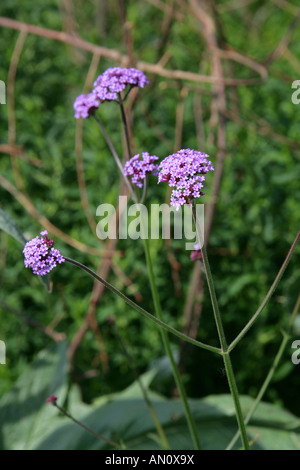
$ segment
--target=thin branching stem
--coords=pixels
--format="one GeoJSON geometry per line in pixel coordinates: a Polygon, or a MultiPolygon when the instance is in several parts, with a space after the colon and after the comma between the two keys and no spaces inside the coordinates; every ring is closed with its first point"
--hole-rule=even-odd
{"type": "Polygon", "coordinates": [[[107,288],[123,299],[126,303],[132,307],[137,311],[145,316],[160,327],[168,331],[181,339],[201,348],[205,349],[220,355],[222,354],[221,350],[218,348],[198,341],[191,338],[180,332],[174,328],[166,324],[144,309],[127,297],[121,292],[113,286],[107,281],[86,266],[77,261],[67,257],[64,257],[66,261],[84,270],[100,282],[107,288]]]}
{"type": "Polygon", "coordinates": [[[223,359],[230,390],[233,400],[235,408],[237,421],[238,423],[242,441],[244,450],[249,450],[250,448],[248,439],[244,420],[240,403],[238,391],[233,370],[229,353],[221,316],[219,309],[212,276],[202,232],[200,228],[195,207],[193,204],[192,208],[194,221],[195,223],[197,236],[201,247],[203,263],[208,285],[215,321],[223,354],[223,359]]]}
{"type": "Polygon", "coordinates": [[[106,131],[102,123],[99,118],[96,114],[92,114],[97,123],[109,148],[119,169],[121,174],[123,177],[131,195],[134,201],[137,202],[137,198],[135,193],[127,177],[124,175],[123,166],[115,149],[113,144],[106,131]]]}
{"type": "Polygon", "coordinates": [[[267,304],[274,292],[288,264],[298,242],[300,235],[300,231],[299,231],[287,255],[285,260],[282,265],[276,277],[265,298],[256,312],[249,321],[243,329],[228,347],[228,351],[232,351],[234,348],[248,331],[254,323],[267,304]]]}

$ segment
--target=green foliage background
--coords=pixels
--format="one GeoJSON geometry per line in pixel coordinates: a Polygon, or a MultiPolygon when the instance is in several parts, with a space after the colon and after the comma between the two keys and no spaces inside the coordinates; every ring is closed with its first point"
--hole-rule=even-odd
{"type": "MultiPolygon", "coordinates": [[[[267,80],[257,85],[236,87],[240,119],[226,123],[227,147],[222,181],[208,251],[221,311],[229,342],[238,334],[262,301],[274,279],[299,229],[300,201],[299,123],[300,107],[291,102],[291,83],[299,78],[300,32],[298,27],[292,31],[289,49],[297,61],[297,68],[283,55],[269,65],[267,80]]],[[[41,160],[38,167],[18,159],[26,191],[38,211],[65,233],[91,247],[99,248],[99,241],[88,225],[81,203],[76,171],[75,142],[76,121],[73,116],[73,101],[82,91],[91,60],[91,54],[60,42],[28,34],[18,64],[15,83],[15,101],[17,144],[23,146],[27,156],[41,160]]],[[[0,397],[5,395],[42,349],[53,345],[53,340],[9,311],[8,306],[65,334],[68,344],[82,325],[89,306],[93,280],[69,264],[53,271],[53,292],[48,295],[42,282],[24,268],[21,243],[0,231],[0,298],[6,306],[0,305],[0,338],[6,342],[7,364],[0,367],[0,397]]],[[[87,404],[104,395],[121,391],[134,381],[134,375],[107,318],[114,315],[119,330],[132,355],[135,368],[142,374],[158,363],[164,354],[157,328],[136,313],[109,292],[104,292],[96,314],[108,363],[100,362],[98,341],[89,329],[76,352],[74,367],[68,381],[77,384],[82,400],[87,404]]],[[[281,340],[281,329],[286,326],[299,294],[299,251],[298,247],[272,299],[257,322],[233,353],[232,359],[239,390],[242,394],[255,397],[271,365],[281,340]]],[[[229,10],[225,8],[229,2],[215,2],[227,44],[262,63],[275,49],[295,16],[291,10],[281,8],[272,1],[252,2],[248,7],[229,10]]],[[[151,84],[139,93],[134,109],[134,142],[137,152],[148,151],[163,158],[174,151],[176,110],[180,95],[181,82],[147,74],[151,84]],[[145,109],[156,127],[151,127],[145,117],[145,109]]],[[[119,189],[119,173],[95,122],[88,119],[84,124],[83,157],[89,203],[94,216],[99,203],[115,203],[119,189]]],[[[180,265],[181,297],[176,297],[164,240],[152,242],[152,251],[165,321],[178,329],[182,328],[182,315],[193,265],[181,241],[172,241],[172,248],[180,265]]],[[[125,53],[118,2],[106,2],[105,29],[101,28],[101,2],[72,1],[76,30],[83,39],[125,53]]],[[[210,73],[205,42],[198,24],[190,14],[182,21],[174,21],[170,28],[167,50],[173,58],[166,67],[197,73],[210,73]]],[[[127,1],[127,19],[132,30],[134,58],[152,63],[157,62],[164,14],[149,1],[127,1]]],[[[221,359],[205,351],[190,348],[184,376],[189,397],[196,398],[229,393],[221,359]]],[[[299,367],[291,363],[292,341],[300,337],[300,319],[298,315],[287,350],[264,399],[299,416],[299,367]]],[[[63,31],[67,22],[63,2],[48,0],[42,2],[1,0],[1,15],[54,30],[63,31]]],[[[153,309],[141,241],[121,240],[117,248],[125,253],[123,257],[116,256],[114,260],[135,285],[142,297],[142,305],[149,310],[153,309]]],[[[36,236],[43,228],[12,195],[0,186],[0,207],[15,220],[27,240],[36,236]]],[[[198,85],[191,83],[184,105],[182,148],[198,148],[194,110],[194,93],[198,85]]],[[[1,26],[0,57],[0,79],[6,82],[13,51],[20,32],[1,26]]],[[[109,103],[101,105],[101,117],[118,150],[122,153],[121,126],[117,107],[109,103]]],[[[209,297],[205,291],[198,339],[218,346],[217,337],[209,297]]],[[[80,252],[57,238],[55,244],[64,254],[97,270],[99,258],[80,252]]],[[[211,85],[205,83],[197,89],[201,91],[204,135],[208,136],[210,123],[211,85]]],[[[165,375],[152,384],[154,390],[170,398],[175,385],[166,370],[165,375]]],[[[153,180],[149,184],[148,201],[162,203],[166,198],[166,188],[153,180]]],[[[0,173],[12,183],[16,184],[9,155],[1,152],[0,173]]],[[[1,144],[8,143],[7,106],[0,105],[1,144]]],[[[233,63],[234,75],[241,78],[252,78],[255,72],[240,64],[233,63]]],[[[133,293],[112,271],[108,280],[130,297],[133,293]]],[[[204,142],[201,151],[208,152],[215,163],[217,147],[204,142]]],[[[101,58],[96,74],[118,63],[101,58]]],[[[213,176],[207,177],[205,203],[210,201],[213,176]]],[[[172,339],[174,350],[178,350],[178,340],[172,339]]],[[[296,8],[297,0],[288,3],[296,8]]]]}

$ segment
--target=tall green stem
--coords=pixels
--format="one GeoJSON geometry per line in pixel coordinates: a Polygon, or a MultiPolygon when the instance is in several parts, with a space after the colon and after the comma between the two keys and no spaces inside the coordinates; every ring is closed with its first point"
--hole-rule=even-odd
{"type": "Polygon", "coordinates": [[[83,423],[79,421],[76,419],[61,407],[57,404],[56,400],[55,399],[54,405],[58,410],[68,418],[72,420],[73,422],[87,431],[92,434],[99,439],[104,441],[110,445],[117,448],[121,449],[125,448],[124,447],[114,441],[109,439],[102,435],[96,432],[92,429],[83,423]]]}
{"type": "Polygon", "coordinates": [[[300,231],[299,231],[287,255],[285,260],[282,265],[276,277],[265,298],[262,303],[258,309],[244,328],[232,342],[229,346],[229,351],[232,351],[234,348],[248,331],[251,327],[264,308],[267,304],[274,292],[285,270],[295,249],[299,239],[300,235],[300,231]]]}
{"type": "Polygon", "coordinates": [[[107,281],[93,271],[89,268],[81,263],[68,257],[64,256],[64,260],[80,268],[85,271],[93,277],[100,282],[107,288],[115,294],[119,296],[122,300],[132,307],[137,311],[149,319],[161,328],[165,329],[182,340],[186,341],[194,345],[199,347],[221,355],[221,350],[213,346],[200,342],[189,337],[172,327],[166,324],[158,318],[153,315],[149,312],[144,309],[130,299],[107,281]]]}
{"type": "Polygon", "coordinates": [[[155,305],[157,317],[152,315],[130,299],[100,276],[84,265],[77,261],[67,257],[64,257],[66,261],[82,269],[91,275],[106,287],[124,300],[128,304],[136,310],[152,320],[155,323],[162,327],[161,332],[164,346],[170,361],[175,379],[183,404],[187,420],[191,433],[196,449],[200,450],[200,446],[196,431],[196,429],[187,400],[178,370],[174,359],[172,353],[166,330],[187,341],[195,345],[219,354],[221,354],[221,349],[194,340],[164,323],[161,319],[161,310],[160,303],[155,283],[151,259],[149,249],[148,241],[146,238],[145,243],[145,250],[153,299],[155,305]]]}
{"type": "MultiPolygon", "coordinates": [[[[200,450],[200,444],[198,438],[195,424],[190,410],[185,391],[176,363],[173,356],[168,336],[166,331],[162,328],[161,334],[164,347],[170,361],[175,381],[181,398],[191,435],[196,449],[200,450]]],[[[147,235],[144,238],[144,244],[146,261],[154,306],[157,318],[162,322],[162,312],[158,292],[156,287],[149,247],[147,235]]],[[[122,121],[126,139],[128,154],[130,159],[131,153],[131,147],[130,143],[128,125],[122,100],[120,94],[119,99],[122,121]]],[[[145,197],[145,186],[142,199],[143,201],[145,197]]]]}
{"type": "Polygon", "coordinates": [[[102,123],[98,117],[94,113],[93,116],[97,123],[108,146],[120,171],[120,172],[123,177],[131,195],[134,201],[137,202],[137,198],[135,193],[128,179],[124,174],[123,166],[115,149],[113,144],[106,131],[102,123]]]}
{"type": "Polygon", "coordinates": [[[131,147],[130,142],[129,133],[126,116],[124,107],[123,102],[122,98],[121,100],[121,96],[119,93],[119,97],[120,101],[119,101],[121,113],[122,122],[125,134],[126,143],[128,155],[128,159],[131,158],[131,147]]]}
{"type": "MultiPolygon", "coordinates": [[[[264,395],[272,379],[280,361],[286,347],[288,341],[290,337],[290,331],[293,325],[298,311],[300,306],[300,295],[299,295],[290,319],[289,324],[285,331],[283,331],[283,337],[277,353],[275,357],[272,365],[260,389],[258,394],[253,403],[245,419],[245,424],[247,425],[251,419],[264,395]]],[[[231,450],[238,438],[238,433],[236,433],[227,447],[226,450],[231,450]]]]}
{"type": "Polygon", "coordinates": [[[167,438],[163,429],[160,423],[147,391],[137,371],[133,365],[133,360],[123,340],[115,323],[114,324],[114,330],[119,340],[120,344],[127,359],[129,367],[130,367],[134,374],[143,396],[154,423],[158,434],[161,440],[163,450],[170,450],[170,447],[167,438]]]}
{"type": "MultiPolygon", "coordinates": [[[[166,352],[170,361],[174,377],[182,402],[185,412],[186,417],[192,438],[196,449],[199,450],[201,449],[197,434],[196,426],[195,425],[187,399],[184,387],[182,383],[180,375],[175,361],[172,352],[168,336],[166,330],[161,330],[162,339],[164,346],[166,352]]],[[[147,238],[144,238],[144,243],[146,260],[154,305],[155,311],[158,318],[162,321],[162,314],[160,302],[158,292],[156,287],[155,280],[149,246],[149,242],[147,238]]]]}
{"type": "Polygon", "coordinates": [[[203,235],[198,222],[195,206],[193,204],[192,208],[194,221],[195,223],[198,240],[201,246],[203,263],[208,285],[215,321],[223,354],[223,359],[230,390],[233,400],[235,408],[237,421],[240,431],[242,441],[245,451],[250,449],[243,416],[240,403],[238,391],[232,366],[228,349],[226,338],[220,313],[216,295],[212,276],[204,241],[203,235]]]}

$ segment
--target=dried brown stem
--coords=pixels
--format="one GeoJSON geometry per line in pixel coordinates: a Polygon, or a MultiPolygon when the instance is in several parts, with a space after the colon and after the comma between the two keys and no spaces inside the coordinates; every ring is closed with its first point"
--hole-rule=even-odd
{"type": "MultiPolygon", "coordinates": [[[[68,349],[68,356],[71,369],[74,370],[74,360],[75,354],[82,340],[89,328],[91,328],[95,335],[99,346],[99,354],[104,370],[106,370],[108,366],[108,358],[105,351],[105,345],[101,335],[96,317],[96,309],[100,302],[102,296],[105,291],[105,287],[104,284],[100,283],[96,280],[93,286],[93,290],[90,299],[88,311],[81,326],[75,335],[68,349]]],[[[97,274],[101,276],[101,278],[106,279],[108,278],[112,265],[112,261],[111,257],[103,257],[98,266],[97,274]]],[[[105,250],[108,252],[114,252],[118,239],[108,239],[106,245],[105,250]]],[[[120,194],[123,194],[127,188],[125,185],[124,180],[121,180],[120,185],[120,194]]],[[[116,220],[119,221],[118,213],[125,210],[125,206],[119,206],[117,210],[117,215],[116,220]]]]}
{"type": "MultiPolygon", "coordinates": [[[[8,142],[9,146],[13,149],[16,145],[16,126],[15,107],[14,103],[15,99],[15,81],[17,69],[21,53],[23,49],[27,35],[26,31],[20,31],[11,59],[9,68],[7,81],[8,81],[7,87],[8,109],[8,142]]],[[[18,188],[24,190],[24,185],[22,177],[20,172],[18,159],[15,156],[13,152],[10,153],[11,159],[11,163],[16,184],[18,188]]]]}
{"type": "Polygon", "coordinates": [[[222,4],[217,5],[218,12],[221,13],[231,11],[236,9],[243,8],[257,1],[258,0],[233,0],[233,1],[222,4]]]}
{"type": "Polygon", "coordinates": [[[182,148],[183,125],[184,115],[184,109],[185,99],[187,98],[188,94],[188,90],[183,86],[180,90],[179,98],[178,103],[176,109],[175,135],[174,150],[174,152],[176,152],[182,148]]]}
{"type": "Polygon", "coordinates": [[[291,14],[296,15],[299,13],[299,7],[298,7],[294,5],[285,0],[272,0],[272,2],[278,6],[278,7],[290,12],[291,14]]]}
{"type": "Polygon", "coordinates": [[[293,20],[292,20],[287,29],[287,30],[280,41],[275,49],[264,61],[264,65],[268,65],[275,60],[276,60],[281,57],[289,43],[295,30],[296,30],[300,21],[300,9],[299,7],[297,14],[293,20]]]}
{"type": "Polygon", "coordinates": [[[300,75],[300,62],[290,50],[286,47],[285,48],[283,52],[283,55],[288,61],[292,66],[298,75],[300,75]]]}
{"type": "MultiPolygon", "coordinates": [[[[82,146],[84,119],[78,119],[76,123],[75,140],[75,145],[76,165],[78,185],[80,193],[81,203],[83,209],[87,220],[93,234],[97,233],[96,232],[96,223],[89,205],[87,193],[86,189],[86,185],[84,173],[84,167],[82,153],[82,146]]],[[[92,60],[89,68],[84,86],[83,93],[87,93],[92,84],[93,79],[98,66],[100,60],[100,56],[96,54],[93,54],[92,60]]]]}
{"type": "Polygon", "coordinates": [[[260,122],[260,125],[257,125],[253,122],[248,122],[250,121],[242,118],[243,117],[238,116],[230,110],[224,110],[224,116],[239,124],[241,127],[248,128],[254,130],[258,134],[270,137],[276,141],[282,143],[286,145],[294,150],[299,150],[299,142],[293,140],[281,134],[275,133],[270,125],[267,121],[252,113],[250,114],[255,122],[260,122]]]}
{"type": "MultiPolygon", "coordinates": [[[[95,45],[77,37],[73,37],[65,33],[21,22],[4,17],[0,17],[0,26],[22,31],[29,34],[33,34],[66,43],[78,48],[107,58],[122,64],[129,64],[129,57],[120,53],[119,51],[95,45]]],[[[136,61],[136,67],[143,71],[168,78],[192,81],[199,83],[207,83],[216,84],[220,83],[229,86],[252,85],[263,83],[261,78],[238,79],[234,78],[221,78],[217,76],[205,75],[201,75],[196,73],[179,70],[174,70],[166,69],[157,64],[153,64],[142,61],[136,61]]]]}
{"type": "Polygon", "coordinates": [[[133,25],[127,21],[127,6],[125,1],[123,0],[118,0],[121,23],[123,31],[123,41],[126,46],[126,48],[128,59],[128,66],[132,67],[135,66],[134,54],[133,49],[133,40],[131,32],[132,31],[132,27],[133,25]]]}
{"type": "Polygon", "coordinates": [[[41,226],[51,232],[54,236],[59,238],[69,245],[81,252],[93,255],[95,256],[110,257],[110,258],[115,255],[121,255],[121,252],[116,251],[112,251],[108,252],[105,250],[100,250],[89,246],[79,241],[74,239],[68,235],[58,228],[53,224],[44,216],[39,213],[28,197],[11,184],[7,179],[0,175],[0,185],[12,195],[25,209],[33,218],[39,222],[41,226]]]}
{"type": "Polygon", "coordinates": [[[163,2],[159,0],[147,0],[148,2],[149,3],[162,11],[167,15],[174,15],[175,19],[180,22],[184,21],[185,18],[183,13],[181,13],[176,9],[173,8],[173,4],[169,5],[168,3],[163,2]]]}
{"type": "MultiPolygon", "coordinates": [[[[75,335],[68,349],[68,357],[71,370],[74,370],[74,360],[76,352],[81,342],[89,328],[94,332],[99,348],[99,355],[104,370],[107,370],[108,364],[108,358],[105,349],[105,344],[100,331],[96,317],[96,309],[100,302],[105,289],[104,283],[100,283],[96,280],[93,286],[93,290],[90,299],[88,311],[81,326],[75,335]]],[[[101,276],[102,279],[107,279],[113,265],[111,256],[103,256],[101,261],[98,266],[97,274],[101,276]]],[[[115,239],[108,239],[106,244],[104,253],[114,253],[118,241],[116,237],[115,239]]],[[[119,193],[120,195],[124,194],[128,196],[128,188],[123,177],[120,182],[120,188],[119,193]]],[[[124,210],[126,210],[126,205],[122,205],[117,208],[116,220],[117,224],[116,230],[118,231],[118,223],[120,219],[119,214],[121,215],[124,210]]]]}
{"type": "MultiPolygon", "coordinates": [[[[205,230],[205,246],[207,244],[213,221],[217,199],[219,193],[223,171],[223,164],[225,155],[226,135],[224,113],[226,106],[226,97],[223,79],[223,70],[220,51],[216,33],[216,28],[213,16],[208,14],[205,8],[205,2],[197,0],[190,0],[192,11],[201,25],[201,29],[210,52],[212,73],[221,79],[213,86],[212,111],[210,123],[212,127],[217,127],[217,160],[215,166],[215,170],[212,193],[212,202],[207,206],[205,230]]],[[[191,337],[196,338],[202,310],[203,282],[201,275],[202,266],[200,262],[196,262],[194,267],[184,310],[184,326],[183,331],[191,337]],[[202,300],[195,305],[194,299],[197,295],[202,300]]],[[[187,349],[186,345],[182,345],[180,361],[181,371],[184,367],[187,349]]],[[[214,133],[211,132],[211,139],[214,133]]]]}
{"type": "MultiPolygon", "coordinates": [[[[96,318],[96,310],[106,286],[101,283],[95,281],[90,299],[88,311],[84,319],[82,326],[80,327],[72,340],[68,349],[68,358],[71,370],[74,370],[74,360],[75,354],[80,344],[89,328],[93,331],[98,342],[100,357],[104,370],[107,370],[108,359],[105,350],[105,345],[100,332],[96,318]]],[[[100,261],[97,272],[102,278],[107,279],[111,268],[111,258],[105,258],[100,261]]],[[[110,251],[114,251],[117,240],[110,240],[106,248],[110,251]]]]}
{"type": "Polygon", "coordinates": [[[24,150],[23,146],[15,145],[4,144],[0,144],[0,153],[9,154],[19,158],[37,167],[41,167],[42,165],[42,161],[36,158],[28,156],[24,151],[24,150]]]}
{"type": "MultiPolygon", "coordinates": [[[[175,135],[173,152],[177,152],[182,146],[183,124],[184,108],[185,100],[188,94],[188,90],[183,86],[180,90],[178,102],[176,109],[175,135]]],[[[173,282],[175,295],[177,298],[181,297],[182,292],[181,281],[179,273],[181,266],[179,262],[176,259],[171,243],[171,239],[167,238],[165,240],[165,245],[167,252],[167,256],[171,269],[171,275],[173,282]]]]}

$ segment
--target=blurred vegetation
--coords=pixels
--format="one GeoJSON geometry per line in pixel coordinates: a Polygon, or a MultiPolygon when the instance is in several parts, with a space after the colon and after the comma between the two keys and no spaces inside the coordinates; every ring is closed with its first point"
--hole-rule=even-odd
{"type": "MultiPolygon", "coordinates": [[[[145,72],[151,85],[138,92],[131,109],[134,148],[136,152],[147,151],[163,158],[178,148],[196,148],[209,154],[213,163],[217,164],[219,121],[225,116],[226,144],[221,183],[208,244],[208,252],[225,329],[229,343],[239,333],[265,297],[299,229],[300,199],[299,123],[300,107],[291,102],[291,83],[300,77],[300,38],[298,1],[273,1],[216,1],[209,12],[216,26],[216,37],[221,50],[232,48],[265,69],[265,78],[246,62],[222,59],[224,76],[257,81],[226,88],[226,113],[213,122],[214,108],[218,102],[215,85],[145,72]]],[[[0,105],[0,174],[16,188],[17,193],[0,184],[0,207],[15,220],[26,239],[34,238],[44,227],[33,212],[32,207],[65,234],[89,247],[103,251],[105,247],[89,224],[82,204],[78,175],[82,175],[75,139],[81,125],[73,118],[73,101],[83,91],[92,59],[90,52],[50,38],[28,34],[22,47],[19,31],[0,25],[0,79],[7,83],[7,105],[0,105]],[[17,154],[4,148],[7,144],[21,146],[23,151],[17,154]]],[[[59,31],[129,56],[136,61],[156,63],[162,58],[166,60],[165,69],[212,75],[211,54],[201,24],[193,13],[194,2],[168,1],[144,1],[112,2],[96,0],[90,2],[49,0],[42,2],[1,0],[1,16],[59,31]],[[122,17],[122,7],[126,13],[126,23],[122,17]]],[[[81,328],[92,304],[93,280],[74,267],[66,264],[54,271],[52,292],[48,293],[40,279],[24,268],[22,245],[4,232],[0,232],[0,339],[6,341],[7,366],[0,366],[0,397],[7,393],[43,348],[52,346],[55,340],[14,313],[18,312],[65,335],[69,347],[81,328]]],[[[106,290],[99,298],[95,313],[96,327],[87,329],[79,342],[70,366],[69,383],[77,383],[83,402],[90,403],[101,396],[122,391],[136,379],[108,320],[112,315],[140,374],[161,363],[162,376],[151,384],[153,389],[167,397],[174,396],[174,383],[169,374],[164,372],[163,350],[158,329],[106,290]]],[[[274,295],[261,316],[231,355],[240,394],[255,397],[271,366],[299,293],[299,250],[298,246],[274,295]]],[[[184,310],[194,267],[182,241],[154,240],[151,246],[165,322],[182,330],[184,310]]],[[[95,122],[87,119],[83,124],[82,156],[88,203],[95,225],[97,205],[105,202],[116,204],[120,183],[119,173],[95,122]]],[[[119,240],[108,277],[110,282],[147,309],[153,311],[142,241],[119,240]]],[[[229,392],[221,358],[196,348],[188,348],[183,373],[188,395],[196,399],[229,392]]],[[[300,384],[299,367],[291,363],[291,343],[300,336],[299,315],[285,354],[264,398],[269,403],[280,406],[299,416],[300,408],[297,394],[300,384]]],[[[208,293],[205,288],[197,339],[213,345],[219,345],[208,293]]],[[[101,118],[118,151],[122,153],[121,122],[117,105],[106,103],[101,106],[101,118]]],[[[54,236],[56,245],[65,255],[78,260],[96,271],[105,261],[99,256],[81,251],[59,236],[54,236]]],[[[167,188],[150,179],[146,202],[162,203],[167,200],[167,188]]],[[[103,55],[89,80],[89,90],[94,79],[108,67],[122,64],[103,55]]],[[[207,207],[212,203],[213,177],[206,180],[206,194],[202,201],[207,207]]],[[[180,354],[180,343],[172,337],[173,350],[180,354]]],[[[197,292],[192,303],[198,308],[202,301],[197,292]]]]}

